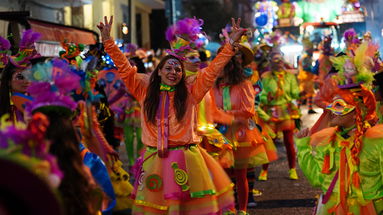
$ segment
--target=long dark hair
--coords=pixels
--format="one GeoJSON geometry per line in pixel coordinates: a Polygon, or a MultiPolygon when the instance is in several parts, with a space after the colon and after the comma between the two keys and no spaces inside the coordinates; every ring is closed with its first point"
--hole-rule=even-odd
{"type": "Polygon", "coordinates": [[[9,62],[3,70],[1,75],[0,90],[0,116],[1,116],[8,113],[11,114],[10,96],[11,88],[11,84],[12,76],[15,72],[16,67],[11,64],[9,62]]]}
{"type": "MultiPolygon", "coordinates": [[[[231,86],[239,84],[246,80],[246,76],[244,74],[244,69],[241,63],[236,59],[238,57],[234,56],[233,56],[229,62],[225,65],[224,70],[223,77],[221,77],[217,78],[216,82],[216,86],[218,86],[221,82],[225,81],[227,85],[228,84],[231,85],[231,86]]],[[[222,51],[221,47],[218,51],[218,54],[221,50],[222,51]]],[[[242,61],[244,58],[243,53],[242,55],[242,61]]]]}
{"type": "Polygon", "coordinates": [[[64,206],[66,215],[78,215],[76,214],[92,215],[96,213],[97,209],[95,203],[95,198],[94,194],[96,190],[96,187],[90,184],[87,176],[83,168],[83,163],[79,148],[79,140],[76,135],[75,130],[70,119],[67,115],[58,113],[58,112],[47,107],[48,108],[40,108],[35,111],[40,112],[48,116],[50,123],[46,133],[46,138],[52,142],[50,149],[50,153],[56,156],[59,167],[64,172],[64,177],[61,182],[59,189],[64,206]]]}
{"type": "Polygon", "coordinates": [[[176,57],[171,55],[167,55],[161,60],[159,64],[153,72],[150,78],[150,82],[144,103],[144,107],[145,113],[149,121],[154,124],[159,103],[160,89],[161,78],[159,75],[159,70],[163,68],[166,62],[170,59],[174,59],[180,62],[182,69],[183,75],[181,81],[174,87],[176,88],[175,92],[174,103],[173,105],[176,111],[176,117],[178,121],[181,121],[186,111],[186,104],[188,93],[185,81],[185,76],[184,67],[181,61],[176,57]]]}

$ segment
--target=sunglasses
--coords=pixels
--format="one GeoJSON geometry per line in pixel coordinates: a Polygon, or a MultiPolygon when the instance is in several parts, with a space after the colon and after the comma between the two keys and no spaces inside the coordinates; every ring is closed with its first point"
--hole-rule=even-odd
{"type": "Polygon", "coordinates": [[[347,104],[343,99],[336,99],[330,104],[326,107],[326,109],[331,111],[334,114],[338,116],[342,116],[347,114],[351,112],[355,109],[355,106],[347,104]]]}

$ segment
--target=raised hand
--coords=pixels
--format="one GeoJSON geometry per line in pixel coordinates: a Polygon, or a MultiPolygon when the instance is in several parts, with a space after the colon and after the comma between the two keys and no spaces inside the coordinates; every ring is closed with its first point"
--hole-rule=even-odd
{"type": "Polygon", "coordinates": [[[104,22],[106,23],[100,22],[97,26],[99,29],[101,33],[102,41],[103,41],[107,40],[111,38],[110,34],[113,21],[113,16],[111,16],[109,21],[109,23],[107,18],[108,17],[104,16],[104,22]]]}
{"type": "Polygon", "coordinates": [[[300,132],[295,133],[295,137],[298,138],[302,138],[306,137],[310,135],[310,129],[308,128],[306,128],[299,131],[300,132]]]}
{"type": "Polygon", "coordinates": [[[243,28],[240,27],[240,24],[241,20],[239,17],[236,22],[234,18],[232,18],[232,30],[229,36],[229,41],[231,45],[236,46],[238,45],[238,41],[241,37],[247,30],[243,28]]]}

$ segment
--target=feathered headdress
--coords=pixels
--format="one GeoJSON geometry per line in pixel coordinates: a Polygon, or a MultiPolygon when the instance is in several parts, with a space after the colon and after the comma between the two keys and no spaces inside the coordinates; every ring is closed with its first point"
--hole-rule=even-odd
{"type": "Polygon", "coordinates": [[[1,155],[7,157],[20,163],[25,166],[29,167],[33,172],[47,180],[52,186],[57,188],[63,175],[56,162],[56,158],[52,155],[48,153],[50,143],[44,139],[45,133],[48,126],[49,122],[46,116],[40,113],[38,113],[33,115],[28,125],[23,124],[11,125],[9,122],[7,123],[5,118],[2,118],[0,134],[0,151],[2,151],[1,155]]]}
{"type": "Polygon", "coordinates": [[[98,63],[99,59],[95,57],[90,55],[82,61],[82,62],[79,66],[79,68],[73,68],[72,71],[79,76],[80,80],[79,79],[80,87],[75,97],[76,101],[81,100],[86,100],[90,102],[98,102],[103,96],[100,94],[95,94],[94,91],[95,85],[97,81],[97,78],[98,70],[96,70],[96,67],[98,63]]]}
{"type": "Polygon", "coordinates": [[[373,43],[369,43],[365,42],[358,47],[355,51],[355,56],[352,57],[345,55],[337,57],[329,57],[334,66],[338,71],[337,77],[339,86],[341,88],[350,88],[358,86],[361,84],[369,85],[373,80],[373,74],[371,70],[374,65],[373,60],[372,60],[379,46],[373,43]]]}
{"type": "Polygon", "coordinates": [[[37,108],[47,107],[53,109],[58,109],[64,114],[66,113],[71,114],[76,107],[76,102],[70,96],[73,90],[77,89],[80,85],[80,77],[71,71],[71,67],[65,60],[54,58],[46,62],[35,64],[27,74],[28,79],[32,82],[30,87],[26,91],[34,98],[33,102],[27,104],[26,110],[30,113],[34,112],[37,108]]]}
{"type": "Polygon", "coordinates": [[[345,31],[343,36],[344,38],[344,42],[346,43],[347,49],[347,50],[351,52],[351,54],[354,54],[354,50],[360,45],[360,41],[357,34],[353,28],[352,28],[345,31]]]}
{"type": "Polygon", "coordinates": [[[184,59],[185,55],[189,52],[193,50],[197,50],[199,48],[203,46],[203,41],[199,40],[200,34],[202,34],[201,30],[203,23],[203,19],[189,18],[184,19],[180,20],[175,24],[169,27],[166,32],[166,38],[169,42],[172,50],[167,50],[168,53],[177,57],[184,59]]]}
{"type": "Polygon", "coordinates": [[[41,38],[41,34],[37,32],[35,32],[30,29],[25,31],[24,30],[21,40],[19,44],[19,49],[16,55],[10,57],[10,62],[15,66],[19,68],[26,68],[28,65],[30,60],[36,58],[41,57],[41,56],[36,50],[34,44],[37,41],[41,38]]]}
{"type": "Polygon", "coordinates": [[[6,39],[0,36],[0,69],[5,67],[8,63],[9,61],[8,56],[10,52],[11,45],[9,41],[6,39]]]}

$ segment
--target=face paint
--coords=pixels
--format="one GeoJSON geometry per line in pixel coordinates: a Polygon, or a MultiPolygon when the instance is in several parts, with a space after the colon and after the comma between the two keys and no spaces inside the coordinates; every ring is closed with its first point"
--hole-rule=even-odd
{"type": "Polygon", "coordinates": [[[178,61],[174,59],[170,59],[167,61],[167,65],[168,64],[174,67],[180,67],[180,65],[178,61]]]}
{"type": "Polygon", "coordinates": [[[200,63],[201,61],[199,57],[199,53],[197,51],[193,51],[185,55],[186,58],[188,62],[193,63],[200,63]]]}
{"type": "Polygon", "coordinates": [[[164,84],[171,86],[174,86],[179,83],[179,82],[182,78],[183,74],[182,66],[178,60],[174,59],[169,59],[161,69],[160,69],[158,74],[161,78],[161,83],[164,84]]]}
{"type": "Polygon", "coordinates": [[[355,109],[355,106],[347,104],[343,99],[339,98],[340,99],[335,99],[332,103],[327,106],[326,109],[331,111],[332,113],[336,115],[341,116],[345,115],[351,112],[355,109]]]}
{"type": "Polygon", "coordinates": [[[198,57],[194,56],[191,56],[187,58],[188,61],[192,63],[200,63],[201,61],[198,57]]]}

